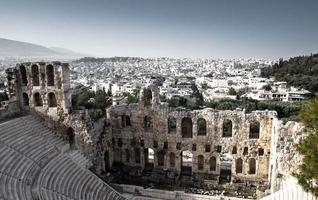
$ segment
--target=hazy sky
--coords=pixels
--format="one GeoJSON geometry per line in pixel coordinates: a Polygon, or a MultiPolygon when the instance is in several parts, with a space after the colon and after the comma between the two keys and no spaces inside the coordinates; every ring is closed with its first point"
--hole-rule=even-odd
{"type": "Polygon", "coordinates": [[[71,49],[75,51],[87,53],[97,56],[127,56],[158,57],[162,56],[175,57],[235,58],[272,58],[287,57],[314,52],[318,52],[318,0],[190,0],[72,0],[0,0],[0,37],[40,44],[46,46],[57,46],[71,49]]]}

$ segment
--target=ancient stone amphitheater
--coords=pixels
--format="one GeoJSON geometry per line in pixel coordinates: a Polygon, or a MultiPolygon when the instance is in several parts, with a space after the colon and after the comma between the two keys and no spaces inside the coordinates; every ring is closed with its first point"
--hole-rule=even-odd
{"type": "Polygon", "coordinates": [[[121,195],[86,168],[91,164],[79,151],[70,149],[70,145],[63,141],[58,137],[36,117],[29,115],[2,122],[0,125],[0,200],[23,200],[40,199],[51,200],[61,199],[69,200],[73,199],[102,200],[124,199],[121,195]]]}

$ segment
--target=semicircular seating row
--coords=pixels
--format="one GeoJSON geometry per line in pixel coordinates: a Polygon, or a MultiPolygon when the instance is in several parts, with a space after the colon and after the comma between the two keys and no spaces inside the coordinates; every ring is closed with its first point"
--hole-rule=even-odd
{"type": "Polygon", "coordinates": [[[35,117],[31,115],[29,115],[4,122],[0,124],[0,200],[30,200],[34,199],[53,200],[57,199],[74,200],[113,200],[117,199],[121,200],[126,199],[85,167],[87,160],[77,151],[70,151],[68,144],[58,137],[35,117]]]}

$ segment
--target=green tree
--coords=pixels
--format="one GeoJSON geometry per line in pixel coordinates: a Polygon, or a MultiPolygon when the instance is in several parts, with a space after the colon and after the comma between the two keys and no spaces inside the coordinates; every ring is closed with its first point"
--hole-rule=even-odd
{"type": "Polygon", "coordinates": [[[136,87],[131,94],[128,94],[127,99],[127,103],[129,104],[134,103],[138,103],[139,101],[139,94],[141,89],[140,87],[136,87]]]}
{"type": "Polygon", "coordinates": [[[233,87],[231,87],[230,89],[229,87],[228,95],[234,95],[232,96],[237,95],[237,93],[233,87]]]}
{"type": "Polygon", "coordinates": [[[271,85],[267,84],[266,86],[265,84],[262,88],[266,91],[271,91],[272,89],[271,85]]]}
{"type": "Polygon", "coordinates": [[[300,166],[299,171],[294,173],[295,177],[297,178],[299,183],[305,190],[310,192],[318,198],[318,184],[317,186],[318,180],[318,99],[315,99],[310,102],[310,104],[306,106],[301,110],[300,115],[301,119],[307,128],[307,130],[311,132],[308,137],[301,142],[297,145],[297,150],[303,157],[303,161],[300,166]]]}

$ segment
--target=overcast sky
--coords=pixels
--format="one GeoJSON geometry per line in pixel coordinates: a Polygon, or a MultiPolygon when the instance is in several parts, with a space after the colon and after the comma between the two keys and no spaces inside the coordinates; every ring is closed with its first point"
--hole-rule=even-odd
{"type": "Polygon", "coordinates": [[[0,0],[0,37],[10,39],[25,41],[47,46],[56,46],[71,49],[78,52],[87,53],[97,56],[108,56],[174,57],[227,58],[274,58],[287,57],[318,52],[318,0],[191,0],[64,0],[0,0]]]}

